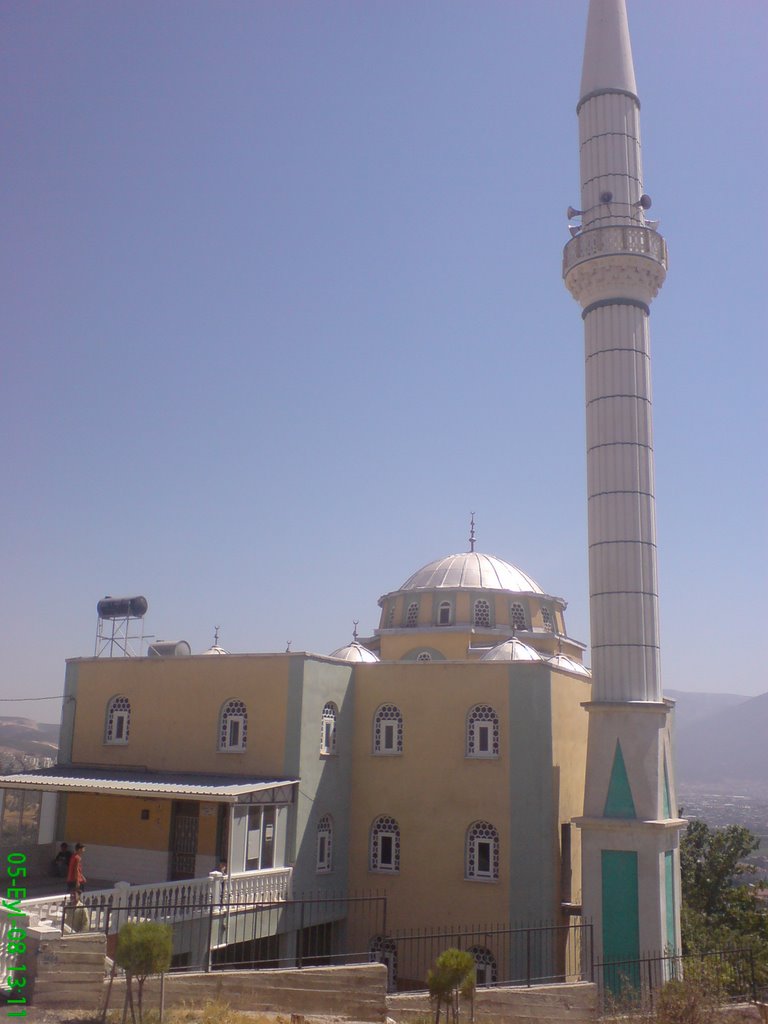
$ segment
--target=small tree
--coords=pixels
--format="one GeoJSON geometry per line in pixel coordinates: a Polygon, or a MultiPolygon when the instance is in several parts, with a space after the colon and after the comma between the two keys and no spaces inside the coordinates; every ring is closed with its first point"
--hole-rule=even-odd
{"type": "Polygon", "coordinates": [[[459,1018],[459,994],[472,997],[475,985],[475,961],[472,954],[455,948],[450,948],[442,953],[436,960],[434,969],[428,971],[427,980],[430,997],[436,1004],[435,1024],[439,1024],[441,1006],[446,1005],[446,1016],[456,1022],[459,1018]]]}
{"type": "Polygon", "coordinates": [[[123,1024],[125,1024],[129,1005],[134,1024],[136,1020],[133,1005],[132,979],[136,977],[138,985],[138,1007],[140,1024],[143,1020],[143,989],[146,980],[149,976],[167,971],[170,965],[172,952],[172,932],[170,926],[148,921],[139,923],[127,922],[120,928],[115,956],[115,962],[126,972],[126,996],[123,1014],[123,1024]]]}

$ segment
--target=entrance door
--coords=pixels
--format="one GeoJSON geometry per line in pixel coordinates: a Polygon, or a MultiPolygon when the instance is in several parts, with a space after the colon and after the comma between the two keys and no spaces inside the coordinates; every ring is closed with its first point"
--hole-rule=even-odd
{"type": "Polygon", "coordinates": [[[170,855],[170,880],[186,879],[195,877],[195,865],[198,841],[199,819],[199,803],[192,801],[173,801],[172,813],[170,855]]]}

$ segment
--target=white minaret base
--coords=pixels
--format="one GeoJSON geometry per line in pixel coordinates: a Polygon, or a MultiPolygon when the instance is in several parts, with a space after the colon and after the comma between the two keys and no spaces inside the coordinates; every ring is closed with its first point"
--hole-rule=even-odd
{"type": "Polygon", "coordinates": [[[680,893],[678,835],[685,822],[677,817],[671,757],[671,702],[605,703],[586,704],[590,717],[585,815],[575,821],[582,833],[582,902],[593,923],[595,952],[597,963],[615,963],[617,976],[641,956],[680,952],[680,893]]]}

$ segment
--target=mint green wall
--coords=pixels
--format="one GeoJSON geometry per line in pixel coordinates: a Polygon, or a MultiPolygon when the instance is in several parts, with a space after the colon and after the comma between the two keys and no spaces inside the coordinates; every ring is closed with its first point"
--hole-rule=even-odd
{"type": "Polygon", "coordinates": [[[666,948],[673,951],[677,951],[676,918],[676,913],[674,891],[674,850],[664,852],[665,862],[666,917],[666,948]]]}
{"type": "Polygon", "coordinates": [[[638,854],[632,851],[601,850],[602,870],[603,957],[605,961],[636,960],[639,956],[638,854]]]}
{"type": "Polygon", "coordinates": [[[353,714],[353,664],[328,661],[303,654],[291,655],[289,678],[284,774],[300,778],[297,800],[289,826],[288,853],[294,864],[293,892],[346,889],[348,880],[349,817],[351,778],[353,714]],[[328,813],[333,821],[332,872],[316,873],[317,821],[328,813]],[[338,708],[337,729],[337,754],[323,756],[320,751],[322,708],[331,700],[338,708]]]}
{"type": "Polygon", "coordinates": [[[636,812],[631,789],[621,748],[620,743],[617,739],[616,747],[604,812],[604,816],[610,818],[636,818],[636,812]]]}
{"type": "Polygon", "coordinates": [[[507,910],[511,919],[519,921],[555,919],[559,911],[559,887],[556,875],[560,824],[557,819],[559,777],[553,768],[550,671],[544,664],[515,662],[509,667],[509,713],[507,725],[509,738],[510,802],[509,812],[511,841],[509,853],[510,905],[507,910]]]}

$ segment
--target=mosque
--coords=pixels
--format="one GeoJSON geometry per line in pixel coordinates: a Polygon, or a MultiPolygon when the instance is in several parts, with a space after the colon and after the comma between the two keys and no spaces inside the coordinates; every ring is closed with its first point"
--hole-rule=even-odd
{"type": "Polygon", "coordinates": [[[664,700],[660,681],[648,322],[650,304],[666,277],[666,244],[646,214],[651,202],[642,185],[639,108],[624,0],[590,0],[580,101],[581,209],[569,209],[571,236],[562,257],[564,282],[581,307],[585,334],[592,672],[583,665],[584,646],[566,633],[564,599],[547,592],[526,572],[498,556],[477,552],[472,531],[468,551],[433,560],[380,598],[379,627],[328,654],[228,654],[218,645],[197,656],[177,644],[145,656],[74,658],[67,662],[59,764],[52,769],[5,778],[5,787],[42,792],[39,843],[82,840],[92,876],[142,883],[204,877],[223,860],[231,874],[281,871],[294,892],[376,890],[387,896],[390,929],[462,921],[566,921],[583,910],[595,924],[596,955],[622,960],[680,947],[679,819],[675,812],[670,701],[664,700]]]}
{"type": "Polygon", "coordinates": [[[379,600],[381,620],[372,637],[354,640],[331,653],[228,654],[217,644],[201,655],[76,658],[67,663],[64,724],[58,767],[38,775],[35,785],[59,794],[57,837],[85,842],[92,876],[140,883],[205,876],[224,860],[233,873],[291,865],[293,890],[376,889],[391,896],[391,922],[406,927],[461,917],[554,920],[579,908],[579,844],[570,822],[582,810],[588,722],[581,705],[590,695],[590,673],[582,662],[583,645],[566,635],[563,599],[546,593],[532,577],[503,559],[472,550],[431,561],[379,600]]]}

